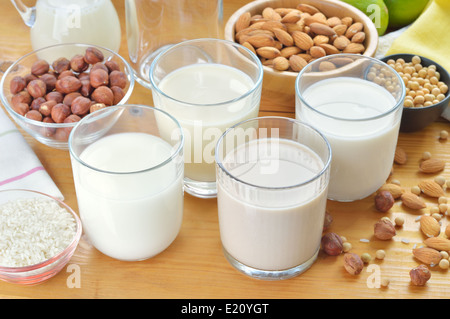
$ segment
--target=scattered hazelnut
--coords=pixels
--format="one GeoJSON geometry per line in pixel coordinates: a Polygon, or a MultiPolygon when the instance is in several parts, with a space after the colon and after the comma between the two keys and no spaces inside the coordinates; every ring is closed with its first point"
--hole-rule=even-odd
{"type": "Polygon", "coordinates": [[[392,195],[389,191],[380,191],[375,197],[375,207],[378,211],[383,212],[387,212],[393,206],[395,201],[392,195]]]}
{"type": "Polygon", "coordinates": [[[388,287],[390,283],[390,280],[387,278],[382,278],[380,282],[380,285],[383,287],[388,287]]]}
{"type": "Polygon", "coordinates": [[[363,261],[362,260],[359,255],[352,253],[346,253],[344,256],[344,267],[348,273],[352,275],[356,275],[360,274],[363,269],[364,265],[363,261]]]}
{"type": "Polygon", "coordinates": [[[382,240],[388,240],[390,239],[396,235],[396,231],[394,226],[391,221],[381,220],[374,225],[374,236],[379,239],[382,240]]]}
{"type": "Polygon", "coordinates": [[[343,244],[342,240],[340,236],[334,233],[328,233],[324,235],[323,234],[321,241],[322,248],[325,253],[332,256],[336,256],[342,253],[343,249],[343,244]]]}
{"type": "Polygon", "coordinates": [[[409,275],[410,273],[411,282],[412,284],[417,286],[421,286],[425,285],[427,281],[431,278],[431,273],[428,268],[427,266],[422,264],[415,268],[411,269],[409,275]]]}

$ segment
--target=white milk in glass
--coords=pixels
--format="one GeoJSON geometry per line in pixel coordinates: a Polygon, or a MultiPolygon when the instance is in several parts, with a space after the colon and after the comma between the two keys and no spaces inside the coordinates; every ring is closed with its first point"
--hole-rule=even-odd
{"type": "Polygon", "coordinates": [[[397,141],[400,121],[395,112],[385,115],[379,116],[394,109],[397,100],[384,88],[372,82],[355,78],[340,77],[323,80],[314,84],[305,90],[303,97],[308,104],[323,115],[313,111],[304,106],[297,109],[296,118],[312,125],[326,136],[332,148],[332,157],[330,183],[328,195],[330,199],[346,201],[365,198],[377,190],[386,180],[391,170],[397,141]]]}
{"type": "MultiPolygon", "coordinates": [[[[268,191],[260,188],[255,190],[250,199],[243,193],[239,194],[233,193],[240,187],[227,185],[227,180],[217,182],[218,192],[218,209],[221,241],[226,252],[244,265],[254,268],[268,271],[289,269],[303,264],[313,258],[319,250],[327,198],[326,187],[307,187],[295,190],[268,191]],[[249,199],[258,203],[249,203],[249,199]]],[[[224,168],[240,181],[261,187],[289,187],[309,181],[318,175],[324,169],[324,163],[314,151],[300,144],[289,140],[260,139],[239,146],[234,152],[227,154],[223,161],[224,168]],[[267,148],[266,144],[277,143],[279,153],[260,151],[267,148]],[[243,164],[234,164],[241,159],[243,164]]]]}
{"type": "Polygon", "coordinates": [[[149,258],[159,253],[168,247],[176,237],[181,226],[183,206],[182,171],[177,173],[176,162],[170,161],[160,167],[147,171],[145,170],[162,163],[171,156],[173,150],[170,144],[158,137],[144,133],[119,133],[102,138],[87,147],[80,155],[80,159],[96,170],[88,168],[73,160],[74,178],[80,214],[85,232],[94,246],[100,251],[107,255],[120,260],[139,260],[149,258]],[[99,172],[95,169],[116,173],[99,172]]]}
{"type": "MultiPolygon", "coordinates": [[[[259,99],[254,99],[254,94],[241,98],[245,94],[250,91],[255,84],[250,77],[238,69],[223,65],[210,63],[204,63],[187,66],[176,70],[165,77],[159,85],[160,90],[173,99],[155,99],[156,106],[166,111],[176,118],[182,127],[185,134],[185,176],[196,181],[209,182],[215,182],[215,170],[214,149],[217,141],[226,129],[243,120],[256,117],[259,110],[259,99]]],[[[164,130],[164,125],[160,125],[161,129],[164,130]]]]}
{"type": "MultiPolygon", "coordinates": [[[[36,19],[34,24],[31,29],[31,41],[33,49],[36,49],[60,43],[82,43],[93,44],[105,47],[117,52],[120,46],[121,36],[120,24],[116,10],[110,0],[39,0],[36,4],[36,19]]],[[[70,52],[61,52],[61,56],[72,57],[74,54],[70,52]]]]}

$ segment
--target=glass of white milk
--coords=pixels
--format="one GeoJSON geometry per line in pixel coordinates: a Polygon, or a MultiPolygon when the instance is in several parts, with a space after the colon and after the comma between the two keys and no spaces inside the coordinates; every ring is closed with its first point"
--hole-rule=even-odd
{"type": "Polygon", "coordinates": [[[106,108],[95,112],[83,118],[71,132],[69,139],[69,147],[74,181],[80,216],[84,230],[90,241],[99,251],[113,258],[128,261],[143,260],[154,256],[165,250],[176,239],[182,223],[183,209],[183,133],[176,119],[163,111],[148,106],[138,105],[123,105],[106,108]],[[169,139],[164,135],[158,121],[164,117],[164,133],[168,130],[172,132],[169,139]]]}
{"type": "MultiPolygon", "coordinates": [[[[217,39],[206,38],[185,41],[173,46],[159,54],[154,60],[150,69],[150,81],[152,85],[154,107],[164,110],[176,118],[180,123],[184,131],[185,139],[185,191],[194,196],[202,198],[216,198],[215,167],[214,149],[218,139],[226,129],[243,120],[258,116],[260,102],[263,72],[261,63],[255,54],[239,44],[229,41],[217,39]]],[[[166,135],[172,133],[168,131],[166,135]]]]}
{"type": "Polygon", "coordinates": [[[287,279],[298,275],[312,266],[319,252],[326,208],[329,177],[329,166],[332,156],[329,144],[322,134],[311,126],[294,119],[279,117],[260,117],[241,122],[226,131],[218,141],[216,150],[217,194],[220,235],[225,257],[234,268],[251,277],[267,280],[276,280],[287,279]]]}
{"type": "Polygon", "coordinates": [[[296,81],[296,118],[314,126],[326,136],[333,150],[329,191],[329,199],[340,201],[353,201],[365,198],[375,192],[386,180],[391,172],[397,140],[405,95],[405,85],[398,73],[382,61],[365,56],[341,54],[337,56],[329,56],[314,61],[306,66],[299,74],[296,81]]]}

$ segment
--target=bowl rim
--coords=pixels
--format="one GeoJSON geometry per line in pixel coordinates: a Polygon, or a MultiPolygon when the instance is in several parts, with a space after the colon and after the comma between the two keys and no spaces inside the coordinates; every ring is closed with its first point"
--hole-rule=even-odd
{"type": "Polygon", "coordinates": [[[129,86],[124,96],[117,105],[124,104],[130,97],[134,89],[135,81],[134,71],[128,62],[119,54],[108,48],[94,44],[82,43],[61,43],[40,48],[32,51],[22,56],[7,68],[0,81],[0,101],[11,116],[28,124],[44,128],[63,128],[74,127],[78,122],[64,123],[49,123],[32,120],[25,117],[19,114],[13,110],[8,99],[7,98],[4,91],[6,83],[6,79],[15,68],[24,60],[40,52],[54,49],[60,47],[68,47],[72,46],[79,47],[94,47],[103,50],[118,58],[123,63],[128,74],[127,75],[129,83],[129,86]]]}
{"type": "MultiPolygon", "coordinates": [[[[369,31],[376,41],[371,42],[362,55],[373,57],[376,51],[378,44],[378,32],[374,24],[367,15],[366,15],[361,11],[347,3],[339,0],[317,0],[317,1],[331,4],[342,7],[354,13],[360,17],[363,22],[369,27],[369,31]],[[373,53],[366,54],[368,51],[373,53]]],[[[254,0],[239,8],[230,16],[225,25],[224,32],[224,38],[228,40],[236,42],[234,38],[234,27],[236,22],[238,18],[241,14],[258,5],[273,1],[275,0],[254,0]]],[[[299,72],[287,71],[279,71],[267,66],[263,65],[263,70],[275,74],[279,76],[283,76],[296,77],[299,72]]]]}
{"type": "Polygon", "coordinates": [[[14,188],[16,189],[8,189],[0,190],[0,193],[14,192],[18,192],[33,193],[50,199],[56,202],[61,207],[67,210],[74,218],[77,228],[73,238],[69,244],[60,252],[54,256],[41,262],[27,266],[15,267],[4,266],[0,265],[0,273],[10,274],[17,273],[22,273],[32,271],[39,270],[58,261],[72,251],[74,251],[78,245],[83,230],[82,227],[82,223],[80,218],[73,209],[61,200],[53,196],[39,191],[28,189],[14,188]]]}
{"type": "MultiPolygon", "coordinates": [[[[408,53],[397,53],[384,56],[380,60],[387,64],[387,60],[403,57],[408,57],[412,58],[413,56],[417,56],[426,61],[428,65],[434,64],[441,74],[444,72],[449,80],[450,81],[450,72],[445,69],[442,65],[427,57],[418,54],[408,53]]],[[[440,102],[433,105],[420,107],[403,107],[403,110],[407,112],[418,112],[424,110],[441,107],[445,104],[449,102],[450,98],[450,91],[446,93],[445,98],[440,102]]],[[[450,87],[450,83],[445,84],[450,87]]]]}

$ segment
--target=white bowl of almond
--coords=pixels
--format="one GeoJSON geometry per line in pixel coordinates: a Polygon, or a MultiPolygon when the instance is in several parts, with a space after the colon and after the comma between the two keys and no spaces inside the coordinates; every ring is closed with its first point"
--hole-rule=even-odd
{"type": "Polygon", "coordinates": [[[344,2],[336,0],[256,0],[242,7],[233,14],[226,23],[224,36],[228,40],[238,42],[252,51],[260,57],[264,70],[263,90],[272,92],[279,98],[292,105],[295,95],[295,80],[300,70],[309,62],[327,55],[343,53],[360,54],[370,56],[375,54],[378,42],[378,35],[375,25],[363,12],[344,2]]]}

